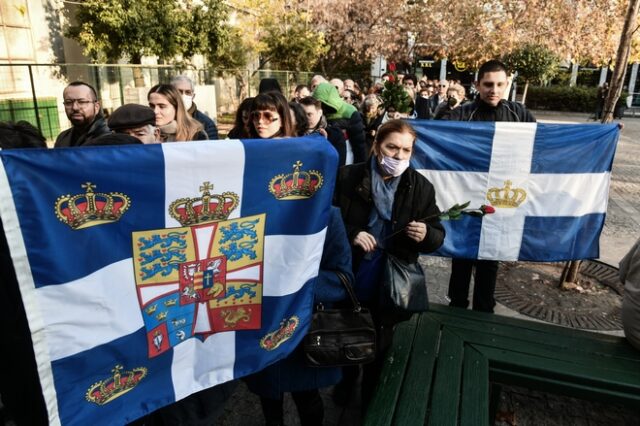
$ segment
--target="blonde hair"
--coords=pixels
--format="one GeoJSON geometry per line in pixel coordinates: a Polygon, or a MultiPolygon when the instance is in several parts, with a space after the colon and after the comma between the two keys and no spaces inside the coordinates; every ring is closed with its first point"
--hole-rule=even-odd
{"type": "Polygon", "coordinates": [[[158,84],[150,89],[148,96],[154,92],[163,96],[169,101],[176,111],[176,115],[174,118],[177,124],[176,141],[192,141],[199,131],[203,131],[203,127],[201,123],[191,117],[189,113],[187,112],[179,92],[172,85],[166,84],[158,84]]]}

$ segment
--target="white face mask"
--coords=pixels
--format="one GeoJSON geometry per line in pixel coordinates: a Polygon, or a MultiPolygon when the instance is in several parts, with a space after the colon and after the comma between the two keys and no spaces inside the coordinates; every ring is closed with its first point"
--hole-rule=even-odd
{"type": "Polygon", "coordinates": [[[181,97],[185,106],[185,109],[188,111],[191,107],[193,104],[193,97],[191,96],[185,95],[181,95],[181,97]]]}
{"type": "Polygon", "coordinates": [[[382,169],[385,173],[394,177],[398,177],[408,168],[410,164],[410,160],[399,160],[392,157],[385,156],[383,155],[381,160],[380,165],[382,169]]]}

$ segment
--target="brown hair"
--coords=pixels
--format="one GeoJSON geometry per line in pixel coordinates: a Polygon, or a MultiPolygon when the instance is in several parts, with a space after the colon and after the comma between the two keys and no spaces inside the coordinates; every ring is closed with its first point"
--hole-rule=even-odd
{"type": "Polygon", "coordinates": [[[387,121],[378,128],[372,148],[372,153],[391,133],[409,133],[413,138],[413,144],[415,145],[417,134],[411,125],[407,121],[400,119],[395,119],[387,121]]]}
{"type": "Polygon", "coordinates": [[[166,84],[159,84],[152,87],[148,93],[148,98],[153,93],[157,93],[164,96],[174,108],[176,112],[175,120],[177,124],[176,141],[189,141],[194,140],[194,138],[198,132],[203,131],[203,127],[201,123],[191,117],[189,113],[187,112],[179,92],[172,85],[166,84]]]}
{"type": "MultiPolygon", "coordinates": [[[[281,93],[275,92],[270,92],[257,95],[253,100],[249,112],[270,110],[271,111],[275,111],[279,114],[281,122],[280,131],[273,137],[291,137],[296,136],[296,132],[291,115],[290,109],[287,100],[281,93]]],[[[249,124],[249,132],[251,137],[255,138],[259,138],[252,119],[249,124]]]]}

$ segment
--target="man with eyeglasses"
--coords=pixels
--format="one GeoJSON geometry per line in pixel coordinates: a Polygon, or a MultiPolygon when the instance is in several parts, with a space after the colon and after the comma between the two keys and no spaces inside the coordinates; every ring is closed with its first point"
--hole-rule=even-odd
{"type": "Polygon", "coordinates": [[[436,94],[432,95],[429,101],[430,116],[433,116],[437,107],[439,104],[448,100],[447,95],[449,84],[447,80],[440,80],[436,85],[436,94]]]}
{"type": "Polygon", "coordinates": [[[80,146],[91,140],[103,135],[110,133],[101,111],[101,105],[97,98],[97,94],[95,90],[91,85],[80,81],[76,81],[69,84],[63,91],[63,103],[66,115],[73,126],[59,134],[54,145],[56,147],[73,147],[80,146]]]}
{"type": "Polygon", "coordinates": [[[210,140],[218,140],[218,130],[214,121],[204,113],[198,110],[196,105],[193,101],[195,94],[193,82],[190,78],[184,75],[175,76],[171,81],[171,85],[177,89],[180,94],[187,111],[193,118],[202,124],[205,132],[210,140]]]}

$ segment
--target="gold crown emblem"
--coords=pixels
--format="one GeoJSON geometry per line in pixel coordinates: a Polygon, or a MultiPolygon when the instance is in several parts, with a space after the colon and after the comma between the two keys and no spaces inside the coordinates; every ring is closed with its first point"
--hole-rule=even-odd
{"type": "Polygon", "coordinates": [[[239,196],[232,192],[225,192],[220,195],[210,193],[214,186],[208,182],[204,182],[199,189],[202,193],[202,197],[198,198],[181,198],[172,202],[169,207],[169,214],[184,226],[187,226],[199,223],[213,222],[226,220],[230,214],[237,206],[239,202],[239,196]]]}
{"type": "Polygon", "coordinates": [[[260,341],[260,346],[267,351],[272,351],[278,347],[292,336],[299,324],[299,318],[295,315],[287,320],[282,320],[278,329],[265,335],[260,341]]]}
{"type": "Polygon", "coordinates": [[[147,374],[147,370],[144,366],[135,368],[130,371],[121,371],[123,367],[117,364],[112,370],[113,376],[101,381],[94,383],[87,391],[85,396],[88,401],[99,405],[103,405],[123,395],[133,389],[147,374]]]}
{"type": "Polygon", "coordinates": [[[271,179],[269,186],[269,191],[274,195],[276,199],[283,200],[293,200],[309,198],[313,196],[316,191],[320,189],[323,183],[323,176],[318,170],[301,171],[302,163],[298,160],[293,166],[294,172],[286,174],[280,174],[271,179]]]}
{"type": "Polygon", "coordinates": [[[507,179],[503,188],[490,188],[487,193],[487,199],[494,207],[511,208],[515,208],[521,205],[525,201],[527,194],[525,190],[518,188],[511,189],[512,182],[507,179]]]}
{"type": "Polygon", "coordinates": [[[68,225],[75,230],[118,221],[121,217],[129,208],[131,204],[130,200],[128,196],[119,192],[103,193],[94,192],[96,186],[90,182],[86,182],[80,186],[86,190],[84,194],[72,195],[68,194],[58,197],[55,203],[55,213],[59,220],[68,225]]]}

